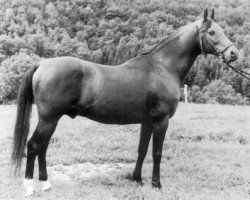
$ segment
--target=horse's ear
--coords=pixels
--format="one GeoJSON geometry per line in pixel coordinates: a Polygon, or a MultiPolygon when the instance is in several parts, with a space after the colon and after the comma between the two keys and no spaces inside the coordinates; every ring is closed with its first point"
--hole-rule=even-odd
{"type": "Polygon", "coordinates": [[[212,9],[211,18],[213,21],[214,19],[214,9],[212,9]]]}
{"type": "Polygon", "coordinates": [[[204,12],[204,22],[207,21],[208,11],[207,7],[204,12]]]}

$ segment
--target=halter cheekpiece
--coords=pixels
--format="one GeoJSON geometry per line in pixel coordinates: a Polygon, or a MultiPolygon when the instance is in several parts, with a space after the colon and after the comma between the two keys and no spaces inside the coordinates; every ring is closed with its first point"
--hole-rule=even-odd
{"type": "Polygon", "coordinates": [[[205,36],[205,33],[208,31],[202,30],[200,34],[200,44],[201,50],[203,55],[205,56],[210,52],[208,51],[211,50],[212,51],[212,55],[213,54],[219,58],[224,60],[224,52],[231,46],[235,44],[232,43],[226,47],[226,48],[221,51],[217,51],[215,47],[209,42],[205,36]],[[211,49],[207,50],[206,49],[204,45],[204,42],[206,42],[209,48],[211,49]]]}
{"type": "Polygon", "coordinates": [[[224,56],[224,52],[231,46],[235,44],[232,43],[225,48],[225,49],[221,51],[217,51],[213,45],[209,42],[205,36],[205,33],[208,31],[202,30],[200,34],[200,45],[202,53],[205,57],[208,53],[208,50],[207,52],[204,45],[204,41],[205,41],[212,52],[212,54],[213,54],[223,61],[224,63],[237,73],[244,77],[245,78],[249,80],[250,80],[250,73],[246,72],[235,67],[229,64],[226,60],[224,56]]]}

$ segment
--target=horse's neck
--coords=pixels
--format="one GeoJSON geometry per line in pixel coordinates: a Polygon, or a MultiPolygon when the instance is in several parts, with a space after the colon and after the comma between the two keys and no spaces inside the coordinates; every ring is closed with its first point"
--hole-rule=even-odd
{"type": "Polygon", "coordinates": [[[180,83],[183,81],[198,55],[201,53],[199,45],[199,41],[198,24],[200,22],[195,22],[185,27],[180,31],[177,33],[169,40],[158,49],[154,52],[154,57],[163,64],[165,68],[172,74],[178,78],[180,83]]]}

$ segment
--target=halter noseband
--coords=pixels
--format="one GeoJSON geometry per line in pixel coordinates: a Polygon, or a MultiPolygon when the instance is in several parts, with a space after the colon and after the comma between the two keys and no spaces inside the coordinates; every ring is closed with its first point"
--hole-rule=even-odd
{"type": "Polygon", "coordinates": [[[202,54],[206,56],[208,53],[208,51],[205,51],[204,41],[205,41],[212,52],[212,53],[220,59],[222,59],[224,63],[237,73],[244,77],[245,78],[249,80],[250,80],[250,73],[246,72],[231,65],[227,62],[224,56],[224,52],[231,46],[235,44],[232,43],[225,48],[225,49],[221,51],[217,51],[213,45],[209,42],[205,36],[205,33],[208,31],[202,30],[200,36],[200,45],[202,53],[202,54]]]}
{"type": "Polygon", "coordinates": [[[208,51],[206,51],[204,44],[205,41],[212,52],[212,54],[213,54],[219,58],[225,60],[224,56],[224,52],[231,46],[235,44],[232,43],[225,48],[225,49],[221,51],[217,51],[213,45],[209,42],[205,36],[206,31],[207,32],[206,30],[202,30],[200,36],[200,43],[202,54],[206,56],[208,53],[208,51]]]}

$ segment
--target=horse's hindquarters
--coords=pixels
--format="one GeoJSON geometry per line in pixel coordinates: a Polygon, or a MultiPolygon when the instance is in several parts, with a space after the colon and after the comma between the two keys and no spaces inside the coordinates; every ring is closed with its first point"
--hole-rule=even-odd
{"type": "Polygon", "coordinates": [[[34,75],[33,80],[33,92],[36,105],[38,109],[39,117],[44,118],[54,118],[61,115],[66,114],[75,106],[81,97],[81,84],[83,76],[82,65],[78,63],[78,59],[73,59],[74,62],[70,65],[66,62],[62,62],[65,60],[59,60],[49,59],[45,62],[42,62],[34,75]]]}

